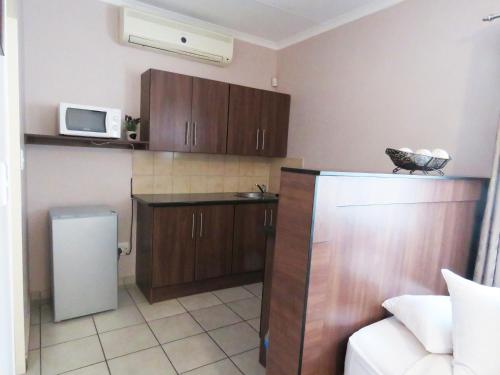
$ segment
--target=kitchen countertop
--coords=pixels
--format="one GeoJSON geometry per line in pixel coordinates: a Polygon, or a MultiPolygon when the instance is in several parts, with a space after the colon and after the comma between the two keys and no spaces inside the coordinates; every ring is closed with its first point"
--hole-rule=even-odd
{"type": "Polygon", "coordinates": [[[252,198],[240,197],[236,195],[237,193],[194,193],[190,194],[134,194],[133,198],[142,203],[155,207],[177,206],[196,205],[223,204],[234,204],[257,203],[273,203],[278,202],[278,197],[276,194],[268,193],[262,198],[252,198]]]}

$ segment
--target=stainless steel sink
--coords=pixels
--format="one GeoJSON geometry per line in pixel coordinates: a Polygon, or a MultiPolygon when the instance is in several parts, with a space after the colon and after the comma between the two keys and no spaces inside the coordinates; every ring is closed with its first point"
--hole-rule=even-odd
{"type": "Polygon", "coordinates": [[[253,199],[273,198],[277,197],[276,196],[276,194],[269,193],[253,192],[242,192],[240,193],[239,193],[234,194],[238,197],[253,199]]]}

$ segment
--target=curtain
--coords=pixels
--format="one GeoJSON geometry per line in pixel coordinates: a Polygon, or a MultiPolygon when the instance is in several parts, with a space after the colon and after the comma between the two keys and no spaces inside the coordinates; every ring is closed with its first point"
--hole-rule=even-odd
{"type": "Polygon", "coordinates": [[[500,128],[497,132],[496,150],[493,165],[493,169],[489,187],[487,201],[481,230],[479,246],[474,275],[474,281],[478,282],[485,285],[500,287],[500,252],[499,248],[500,242],[500,184],[499,177],[500,169],[500,128]]]}

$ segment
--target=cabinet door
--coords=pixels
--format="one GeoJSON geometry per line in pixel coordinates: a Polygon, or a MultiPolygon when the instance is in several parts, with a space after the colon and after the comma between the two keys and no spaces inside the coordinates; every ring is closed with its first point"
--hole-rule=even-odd
{"type": "Polygon", "coordinates": [[[227,153],[231,154],[248,155],[261,155],[260,145],[261,135],[260,123],[261,101],[262,90],[250,88],[234,85],[230,85],[229,109],[227,153]]]}
{"type": "Polygon", "coordinates": [[[232,259],[233,226],[234,214],[234,206],[230,205],[212,205],[199,207],[197,211],[196,246],[196,258],[195,279],[200,280],[227,275],[231,273],[232,259]]]}
{"type": "Polygon", "coordinates": [[[150,150],[166,151],[179,151],[190,152],[189,134],[191,121],[192,77],[166,72],[155,70],[151,70],[150,84],[149,111],[149,146],[150,150]]]}
{"type": "Polygon", "coordinates": [[[192,117],[191,144],[191,152],[210,153],[226,153],[229,94],[229,84],[200,78],[193,78],[192,117]]]}
{"type": "Polygon", "coordinates": [[[264,91],[263,90],[262,95],[261,125],[262,131],[261,150],[264,156],[268,156],[285,157],[287,152],[288,130],[289,122],[290,100],[290,96],[286,94],[264,91]]]}
{"type": "Polygon", "coordinates": [[[240,204],[235,207],[234,241],[233,250],[233,264],[232,273],[238,273],[262,270],[264,268],[266,240],[265,226],[267,225],[267,204],[240,204]]]}
{"type": "Polygon", "coordinates": [[[196,213],[194,207],[163,207],[154,209],[153,226],[153,287],[155,287],[190,282],[194,280],[195,257],[195,225],[196,213]]]}

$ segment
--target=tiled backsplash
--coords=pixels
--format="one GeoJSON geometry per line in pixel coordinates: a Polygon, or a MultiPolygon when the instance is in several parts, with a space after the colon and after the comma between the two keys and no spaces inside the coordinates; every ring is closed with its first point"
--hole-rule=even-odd
{"type": "Polygon", "coordinates": [[[282,165],[301,167],[303,163],[301,159],[248,157],[228,155],[220,155],[185,153],[138,151],[134,151],[133,158],[133,194],[164,193],[199,193],[222,192],[257,191],[255,184],[264,184],[269,187],[269,191],[279,192],[279,171],[282,165]]]}

